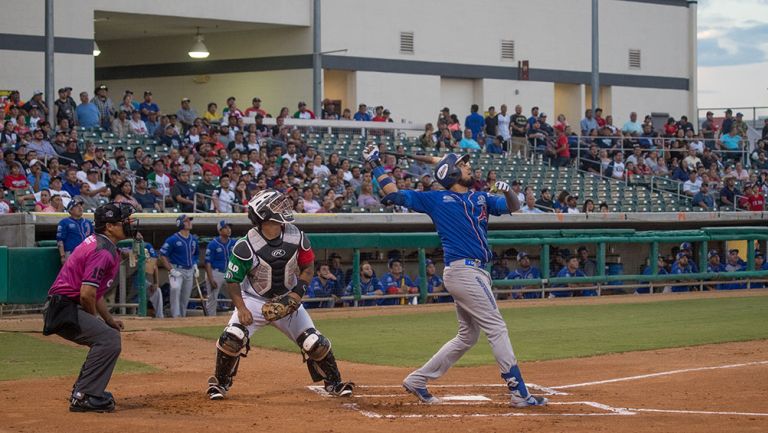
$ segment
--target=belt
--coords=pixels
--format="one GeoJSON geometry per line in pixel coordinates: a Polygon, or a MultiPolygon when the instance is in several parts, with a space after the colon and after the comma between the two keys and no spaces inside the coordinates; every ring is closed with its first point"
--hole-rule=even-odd
{"type": "Polygon", "coordinates": [[[484,269],[486,265],[484,262],[478,259],[458,259],[447,264],[448,267],[455,265],[462,265],[469,266],[481,269],[484,269]]]}
{"type": "Polygon", "coordinates": [[[185,266],[176,264],[172,264],[172,265],[174,268],[178,268],[186,270],[190,270],[193,269],[193,266],[185,266]]]}

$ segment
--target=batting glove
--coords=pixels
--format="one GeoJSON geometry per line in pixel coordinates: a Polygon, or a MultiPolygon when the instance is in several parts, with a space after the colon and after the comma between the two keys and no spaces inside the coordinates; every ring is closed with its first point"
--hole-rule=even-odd
{"type": "Polygon", "coordinates": [[[363,156],[366,162],[373,163],[379,162],[379,148],[375,145],[371,144],[367,145],[363,151],[363,156]]]}
{"type": "Polygon", "coordinates": [[[497,181],[495,184],[495,188],[499,191],[503,193],[509,192],[510,190],[510,186],[508,183],[501,181],[497,181]]]}

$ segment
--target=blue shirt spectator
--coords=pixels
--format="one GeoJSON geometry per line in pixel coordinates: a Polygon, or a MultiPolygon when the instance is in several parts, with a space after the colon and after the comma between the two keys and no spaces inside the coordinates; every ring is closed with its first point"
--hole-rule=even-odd
{"type": "MultiPolygon", "coordinates": [[[[762,252],[755,252],[755,270],[768,271],[768,262],[764,261],[764,256],[762,252]]],[[[761,282],[757,282],[755,283],[751,283],[751,288],[764,288],[766,287],[765,283],[761,282]]],[[[761,277],[762,279],[766,279],[767,277],[761,277]]]]}
{"type": "MultiPolygon", "coordinates": [[[[669,273],[665,267],[666,263],[664,257],[660,256],[658,258],[658,275],[668,275],[669,273]]],[[[650,292],[650,287],[638,287],[635,292],[637,294],[646,294],[650,292]]],[[[652,270],[651,266],[646,266],[641,275],[652,275],[652,270]]]]}
{"type": "MultiPolygon", "coordinates": [[[[694,272],[689,262],[688,257],[685,253],[678,253],[676,262],[672,266],[670,274],[674,275],[689,274],[694,273],[694,272]]],[[[690,291],[690,286],[675,285],[677,286],[672,286],[671,291],[674,292],[686,292],[690,291]]]]}
{"type": "Polygon", "coordinates": [[[693,197],[692,204],[695,206],[701,207],[708,210],[715,210],[715,206],[714,199],[709,193],[708,185],[705,187],[706,184],[702,184],[702,189],[693,197]],[[706,207],[702,206],[703,203],[706,207]]]}
{"type": "MultiPolygon", "coordinates": [[[[343,286],[340,288],[332,277],[333,275],[326,264],[322,264],[316,275],[312,280],[307,290],[307,296],[310,298],[323,298],[335,296],[342,296],[343,286]]],[[[317,303],[307,303],[306,307],[309,308],[315,307],[326,308],[332,308],[336,304],[334,300],[317,303]]]]}
{"type": "MultiPolygon", "coordinates": [[[[509,273],[506,278],[514,280],[517,279],[537,279],[541,278],[541,273],[538,268],[531,266],[529,256],[525,253],[521,251],[518,255],[518,263],[521,265],[517,269],[509,273]]],[[[527,299],[540,298],[542,294],[538,293],[530,292],[531,293],[517,294],[514,297],[518,299],[523,298],[527,299]]],[[[512,290],[520,290],[527,287],[520,286],[512,286],[512,290]]],[[[531,287],[533,286],[526,286],[531,287]]]]}
{"type": "Polygon", "coordinates": [[[478,113],[479,108],[477,104],[473,104],[471,107],[471,114],[466,117],[465,122],[465,128],[471,130],[472,134],[472,139],[476,140],[479,133],[481,132],[485,125],[485,120],[483,116],[478,113]]]}
{"type": "MultiPolygon", "coordinates": [[[[418,291],[417,287],[413,282],[411,278],[403,272],[402,263],[396,259],[391,259],[389,262],[389,272],[383,275],[381,279],[381,283],[386,294],[391,295],[398,294],[417,293],[418,291]]],[[[392,298],[394,299],[386,299],[381,305],[399,305],[404,299],[392,298]]]]}
{"type": "Polygon", "coordinates": [[[598,129],[598,124],[596,120],[592,115],[592,110],[586,110],[586,116],[580,122],[580,129],[583,136],[589,135],[592,130],[598,129]]]}
{"type": "Polygon", "coordinates": [[[358,121],[371,121],[372,119],[370,115],[367,111],[367,106],[364,104],[360,104],[359,109],[353,116],[353,120],[358,121]]]}
{"type": "Polygon", "coordinates": [[[138,108],[141,113],[141,119],[146,123],[149,118],[147,113],[152,112],[159,113],[159,107],[156,103],[152,102],[146,102],[146,101],[139,104],[138,108]],[[145,114],[145,109],[146,111],[147,114],[145,114]]]}
{"type": "Polygon", "coordinates": [[[88,101],[88,94],[84,92],[80,94],[81,104],[77,106],[76,111],[77,119],[79,126],[86,128],[93,128],[101,126],[99,122],[100,115],[98,107],[93,103],[88,101]]]}
{"type": "MultiPolygon", "coordinates": [[[[562,277],[568,278],[587,277],[579,267],[579,262],[578,257],[572,256],[567,259],[566,264],[558,273],[556,277],[564,278],[562,277]]],[[[573,296],[573,291],[552,291],[549,295],[550,298],[559,297],[569,297],[573,296]]],[[[586,290],[581,293],[585,296],[595,296],[596,292],[593,290],[586,290]]],[[[566,284],[562,284],[557,287],[570,287],[566,284]]]]}

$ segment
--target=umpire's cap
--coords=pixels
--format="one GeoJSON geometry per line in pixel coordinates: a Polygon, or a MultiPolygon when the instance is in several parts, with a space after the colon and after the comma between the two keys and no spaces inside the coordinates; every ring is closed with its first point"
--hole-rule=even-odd
{"type": "Polygon", "coordinates": [[[124,203],[109,202],[96,208],[94,212],[94,225],[97,230],[106,226],[107,223],[119,223],[124,221],[130,217],[133,212],[133,208],[129,205],[124,203]]]}
{"type": "Polygon", "coordinates": [[[468,162],[470,158],[469,154],[460,155],[452,153],[449,153],[439,161],[435,169],[435,179],[447,190],[451,188],[461,177],[461,172],[457,165],[460,162],[468,162]]]}

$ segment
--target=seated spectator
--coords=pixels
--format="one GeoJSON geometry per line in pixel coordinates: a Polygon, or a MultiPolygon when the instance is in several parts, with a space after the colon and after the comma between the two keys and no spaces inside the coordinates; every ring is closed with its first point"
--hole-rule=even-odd
{"type": "Polygon", "coordinates": [[[495,154],[500,155],[504,153],[503,146],[503,137],[499,135],[494,135],[492,141],[486,144],[486,152],[490,154],[495,154]]]}
{"type": "Polygon", "coordinates": [[[134,199],[138,202],[142,210],[147,211],[156,210],[160,211],[160,207],[157,201],[157,197],[148,189],[146,179],[142,177],[137,177],[135,181],[135,191],[133,195],[134,199]]]}
{"type": "Polygon", "coordinates": [[[48,189],[44,189],[40,191],[40,198],[35,204],[34,211],[37,212],[53,213],[58,211],[52,204],[50,191],[48,189]]]}
{"type": "Polygon", "coordinates": [[[699,191],[694,195],[692,202],[693,206],[699,207],[707,211],[716,211],[717,209],[714,202],[714,198],[710,194],[709,183],[705,183],[703,182],[700,187],[699,191]]]}
{"type": "Polygon", "coordinates": [[[765,199],[758,185],[754,185],[750,183],[746,183],[744,186],[745,206],[742,206],[742,208],[753,212],[760,212],[765,210],[765,199]]]}
{"type": "Polygon", "coordinates": [[[683,193],[691,197],[695,196],[699,191],[702,185],[702,181],[699,177],[696,171],[691,171],[689,175],[689,179],[683,183],[683,193]]]}
{"type": "Polygon", "coordinates": [[[339,287],[346,287],[345,276],[345,272],[341,265],[341,256],[337,253],[333,252],[329,257],[329,269],[331,273],[335,276],[335,281],[339,287]]]}
{"type": "Polygon", "coordinates": [[[555,206],[552,200],[552,196],[549,188],[544,187],[540,192],[540,198],[534,204],[540,209],[545,212],[554,212],[554,208],[555,206]]]}
{"type": "MultiPolygon", "coordinates": [[[[518,265],[516,269],[507,275],[506,279],[516,280],[517,279],[537,279],[541,278],[541,273],[539,269],[531,265],[531,261],[529,255],[523,251],[517,253],[517,261],[518,265]]],[[[541,298],[541,292],[529,292],[525,293],[513,293],[514,299],[528,299],[541,298]]],[[[512,286],[512,290],[517,290],[521,291],[526,290],[539,290],[541,287],[535,284],[523,286],[512,286]]]]}
{"type": "Polygon", "coordinates": [[[333,299],[328,301],[324,301],[319,303],[315,302],[306,303],[304,307],[312,308],[316,307],[323,308],[332,308],[335,304],[337,299],[341,294],[336,281],[336,277],[331,273],[328,265],[323,263],[318,265],[316,274],[313,278],[307,290],[307,298],[325,298],[332,297],[333,299]]]}
{"type": "MultiPolygon", "coordinates": [[[[360,291],[362,296],[380,296],[384,294],[384,291],[382,286],[375,274],[372,267],[369,262],[363,261],[360,266],[360,291]]],[[[362,301],[360,304],[364,306],[368,306],[377,305],[377,301],[383,301],[379,300],[371,299],[362,301]]],[[[345,295],[354,295],[353,281],[350,281],[346,288],[345,295]]]]}
{"type": "Polygon", "coordinates": [[[36,159],[32,159],[29,164],[30,173],[27,177],[28,182],[34,192],[38,192],[49,188],[50,180],[50,176],[47,172],[43,171],[43,165],[42,161],[36,159]]]}
{"type": "Polygon", "coordinates": [[[562,212],[564,213],[573,214],[577,214],[581,213],[580,209],[578,207],[578,198],[580,198],[576,195],[569,195],[566,200],[567,206],[567,208],[562,212]]]}
{"type": "Polygon", "coordinates": [[[625,179],[625,166],[623,160],[623,154],[620,152],[616,152],[612,161],[604,172],[603,174],[617,180],[624,181],[625,179]]]}
{"type": "Polygon", "coordinates": [[[736,196],[741,194],[739,190],[735,186],[735,177],[728,177],[725,181],[725,187],[721,190],[719,195],[720,199],[720,207],[730,210],[735,210],[736,200],[736,196]]]}
{"type": "Polygon", "coordinates": [[[528,214],[543,213],[545,212],[538,208],[536,204],[536,197],[532,192],[526,195],[525,202],[520,211],[520,212],[528,214]]]}
{"type": "MultiPolygon", "coordinates": [[[[426,281],[428,293],[445,293],[446,291],[443,280],[436,272],[436,267],[432,260],[428,259],[426,261],[426,281]]],[[[452,296],[440,296],[428,298],[428,302],[441,303],[448,303],[453,301],[452,296]]],[[[421,280],[418,276],[416,282],[416,287],[421,287],[421,280]]]]}
{"type": "Polygon", "coordinates": [[[131,133],[130,124],[128,120],[128,115],[127,111],[119,110],[116,118],[112,120],[111,125],[111,130],[117,138],[124,138],[127,134],[131,133]]]}
{"type": "Polygon", "coordinates": [[[741,143],[742,137],[738,133],[737,129],[732,127],[728,133],[721,135],[718,141],[718,145],[724,150],[723,157],[724,160],[738,160],[740,157],[741,143]]]}
{"type": "MultiPolygon", "coordinates": [[[[720,258],[719,254],[717,250],[709,250],[707,258],[708,256],[707,273],[719,273],[726,272],[726,266],[720,262],[720,258]]],[[[722,290],[723,284],[713,284],[711,285],[706,285],[707,290],[722,290]]]]}
{"type": "MultiPolygon", "coordinates": [[[[755,270],[760,270],[764,271],[768,270],[768,262],[765,261],[764,254],[759,251],[755,251],[755,270]]],[[[750,288],[765,288],[767,283],[762,282],[755,282],[751,284],[750,288]]],[[[768,277],[761,277],[761,279],[768,279],[768,277]]]]}
{"type": "MultiPolygon", "coordinates": [[[[415,294],[419,292],[416,286],[408,275],[404,274],[401,259],[394,258],[389,260],[388,265],[389,272],[382,276],[381,282],[387,295],[408,294],[415,294]]],[[[406,304],[406,298],[395,298],[391,299],[387,299],[380,305],[393,305],[406,304]]]]}
{"type": "Polygon", "coordinates": [[[364,183],[360,185],[361,192],[357,198],[357,202],[359,207],[368,208],[379,207],[380,203],[378,199],[373,196],[373,187],[371,183],[364,183]]]}
{"type": "MultiPolygon", "coordinates": [[[[684,252],[679,252],[676,257],[676,260],[672,266],[670,274],[674,275],[678,275],[694,273],[694,271],[689,261],[688,255],[684,252]]],[[[670,292],[686,292],[690,291],[690,287],[686,285],[676,285],[671,287],[670,292]]],[[[667,291],[665,288],[665,294],[667,291]]]]}
{"type": "MultiPolygon", "coordinates": [[[[665,275],[669,274],[667,267],[667,263],[665,258],[662,254],[657,257],[657,265],[658,271],[657,275],[665,275]]],[[[637,294],[646,294],[650,292],[650,287],[638,287],[634,293],[637,294]]],[[[652,267],[649,265],[644,268],[642,275],[652,275],[652,267]]]]}
{"type": "Polygon", "coordinates": [[[597,275],[597,266],[595,262],[589,258],[589,253],[588,249],[584,246],[580,246],[577,250],[579,261],[579,268],[583,271],[586,276],[591,277],[597,275]]]}
{"type": "Polygon", "coordinates": [[[464,130],[463,138],[459,143],[459,149],[465,149],[480,150],[481,148],[475,139],[473,139],[473,133],[471,129],[468,128],[464,130]]]}
{"type": "Polygon", "coordinates": [[[142,136],[149,135],[148,129],[144,121],[141,117],[141,111],[133,111],[131,114],[131,119],[128,123],[130,133],[142,136]]]}
{"type": "MultiPolygon", "coordinates": [[[[577,256],[570,255],[565,259],[565,264],[556,275],[559,278],[568,278],[587,277],[579,267],[579,260],[577,256]]],[[[564,297],[570,297],[574,296],[574,291],[551,291],[548,296],[549,298],[564,297]]],[[[582,287],[586,284],[571,283],[566,284],[561,284],[556,287],[567,287],[571,288],[576,287],[582,287]]],[[[581,293],[585,296],[596,296],[596,290],[586,290],[581,293]]]]}
{"type": "MultiPolygon", "coordinates": [[[[739,249],[732,249],[729,250],[725,265],[725,272],[740,272],[746,270],[746,262],[739,257],[739,249]]],[[[728,283],[719,285],[718,290],[729,290],[746,289],[746,283],[728,283]]],[[[742,277],[733,277],[737,279],[742,277]]]]}

